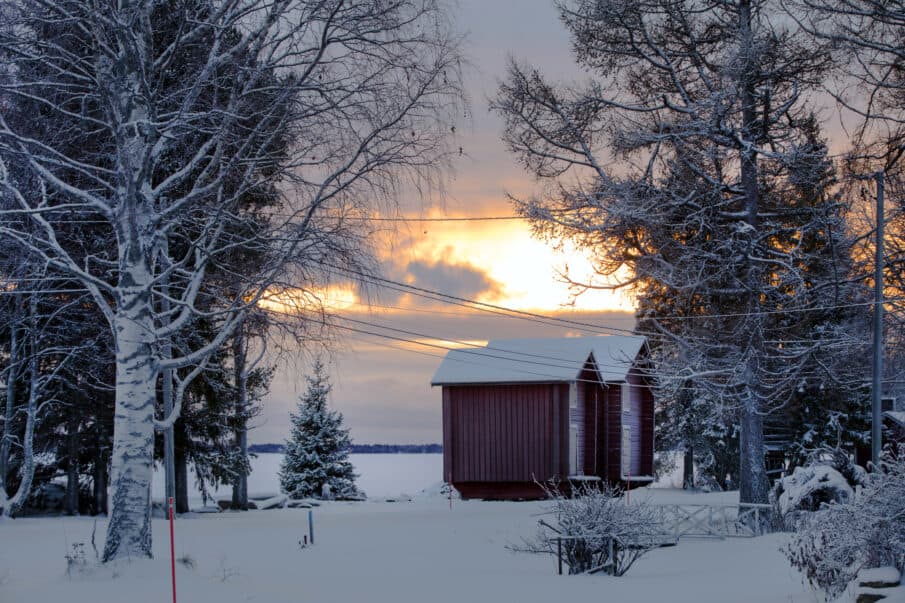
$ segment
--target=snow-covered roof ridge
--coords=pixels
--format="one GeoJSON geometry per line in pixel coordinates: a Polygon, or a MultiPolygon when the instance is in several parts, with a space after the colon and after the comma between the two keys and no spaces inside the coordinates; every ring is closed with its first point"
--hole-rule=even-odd
{"type": "Polygon", "coordinates": [[[637,336],[609,335],[605,336],[490,340],[485,347],[467,348],[451,350],[442,361],[431,381],[431,385],[534,382],[568,382],[575,381],[588,361],[592,361],[601,381],[625,381],[633,362],[646,341],[644,337],[637,336]]]}

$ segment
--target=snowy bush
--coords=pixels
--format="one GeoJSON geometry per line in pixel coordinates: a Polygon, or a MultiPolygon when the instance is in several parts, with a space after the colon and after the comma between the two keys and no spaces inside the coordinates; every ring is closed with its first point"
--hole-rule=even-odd
{"type": "Polygon", "coordinates": [[[592,573],[604,570],[616,576],[624,575],[638,558],[661,543],[663,534],[659,518],[652,508],[642,502],[629,504],[619,496],[619,490],[607,485],[599,487],[581,485],[573,489],[571,498],[552,488],[545,488],[553,503],[548,513],[555,518],[553,523],[541,519],[537,535],[524,541],[522,546],[512,547],[518,551],[549,554],[560,557],[563,563],[568,566],[569,574],[592,573]]]}
{"type": "Polygon", "coordinates": [[[771,493],[771,500],[788,528],[794,528],[794,524],[800,513],[817,511],[824,505],[834,503],[849,503],[853,498],[855,492],[838,471],[827,465],[814,465],[805,467],[796,467],[792,475],[778,480],[771,493]]]}
{"type": "Polygon", "coordinates": [[[829,598],[839,595],[862,569],[889,566],[895,567],[901,572],[905,563],[905,453],[896,457],[885,457],[878,471],[865,475],[863,486],[856,489],[849,502],[831,503],[801,519],[799,529],[785,551],[793,566],[803,572],[812,585],[823,590],[829,598]]]}
{"type": "Polygon", "coordinates": [[[777,481],[770,494],[771,502],[774,506],[786,529],[794,530],[799,519],[806,513],[817,511],[824,506],[833,503],[844,504],[853,501],[855,488],[864,482],[865,470],[854,464],[844,451],[837,449],[828,449],[812,455],[812,464],[795,468],[792,474],[777,481]]]}

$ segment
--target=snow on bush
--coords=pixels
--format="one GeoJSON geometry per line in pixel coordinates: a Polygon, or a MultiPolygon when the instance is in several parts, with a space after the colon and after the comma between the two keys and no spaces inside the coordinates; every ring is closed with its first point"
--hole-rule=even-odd
{"type": "Polygon", "coordinates": [[[796,467],[792,475],[779,480],[773,490],[773,494],[780,513],[784,516],[796,511],[815,511],[825,504],[850,502],[854,495],[854,490],[840,473],[832,467],[827,465],[812,465],[804,467],[796,467]]]}
{"type": "Polygon", "coordinates": [[[862,569],[890,566],[901,572],[905,566],[905,453],[896,457],[886,456],[878,470],[864,476],[864,485],[856,489],[854,494],[848,502],[831,503],[814,512],[802,517],[798,525],[799,531],[794,536],[785,551],[793,566],[802,571],[812,585],[823,590],[829,598],[838,596],[862,569]]]}
{"type": "Polygon", "coordinates": [[[855,487],[863,483],[866,474],[862,468],[854,464],[844,451],[836,449],[818,451],[812,458],[812,464],[794,469],[793,474],[777,481],[770,494],[771,502],[774,506],[786,529],[794,530],[797,523],[803,514],[819,510],[822,506],[833,503],[845,504],[852,501],[855,491],[855,487]]]}
{"type": "Polygon", "coordinates": [[[571,497],[564,496],[557,488],[544,488],[553,502],[547,513],[555,518],[552,523],[546,520],[540,520],[537,534],[532,538],[524,540],[522,546],[511,547],[517,551],[558,555],[568,568],[569,574],[592,573],[604,571],[617,576],[623,576],[638,558],[662,542],[663,534],[660,518],[651,507],[642,502],[636,502],[630,505],[619,496],[619,491],[608,485],[596,486],[583,484],[573,487],[571,497]]]}

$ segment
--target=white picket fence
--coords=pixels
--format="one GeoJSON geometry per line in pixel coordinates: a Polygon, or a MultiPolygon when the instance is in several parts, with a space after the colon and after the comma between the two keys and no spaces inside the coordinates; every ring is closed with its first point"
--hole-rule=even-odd
{"type": "Polygon", "coordinates": [[[706,538],[753,537],[763,534],[770,525],[772,506],[768,504],[739,503],[734,504],[655,504],[649,505],[660,513],[664,534],[675,542],[684,537],[706,538]]]}

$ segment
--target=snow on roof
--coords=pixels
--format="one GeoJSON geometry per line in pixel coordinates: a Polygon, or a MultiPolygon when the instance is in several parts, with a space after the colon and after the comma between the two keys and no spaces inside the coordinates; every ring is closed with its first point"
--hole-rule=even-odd
{"type": "Polygon", "coordinates": [[[431,385],[535,382],[570,382],[576,380],[589,359],[593,359],[601,381],[624,381],[631,366],[645,342],[645,337],[612,335],[608,336],[562,338],[492,340],[485,347],[450,350],[433,376],[431,385]]]}
{"type": "Polygon", "coordinates": [[[888,417],[897,423],[903,428],[905,428],[905,411],[887,411],[883,414],[888,417]]]}

